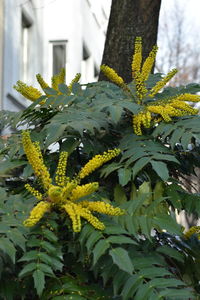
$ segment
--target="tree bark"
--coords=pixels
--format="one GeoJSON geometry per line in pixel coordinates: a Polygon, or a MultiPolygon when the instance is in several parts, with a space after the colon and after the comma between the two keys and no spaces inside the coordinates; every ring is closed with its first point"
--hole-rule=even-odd
{"type": "MultiPolygon", "coordinates": [[[[134,48],[134,43],[135,37],[139,36],[142,37],[143,43],[143,60],[147,57],[152,48],[156,44],[159,15],[161,0],[112,0],[111,10],[107,33],[102,63],[111,67],[128,83],[132,81],[131,72],[131,65],[134,48]]],[[[98,80],[109,80],[101,72],[98,80]]]]}

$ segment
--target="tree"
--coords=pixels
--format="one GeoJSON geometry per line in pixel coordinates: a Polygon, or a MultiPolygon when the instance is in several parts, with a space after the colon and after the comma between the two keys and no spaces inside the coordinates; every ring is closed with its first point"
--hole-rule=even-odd
{"type": "Polygon", "coordinates": [[[183,1],[179,2],[175,1],[167,1],[167,7],[164,7],[160,16],[159,28],[158,35],[158,45],[160,45],[160,50],[157,57],[156,66],[156,71],[163,73],[172,68],[176,67],[179,71],[170,83],[172,85],[184,85],[190,82],[199,82],[200,58],[200,50],[199,46],[196,42],[199,38],[199,30],[195,23],[191,23],[191,18],[188,17],[188,1],[183,1]]]}
{"type": "MultiPolygon", "coordinates": [[[[116,70],[124,79],[127,83],[132,80],[131,75],[130,67],[134,45],[134,41],[137,36],[141,36],[143,39],[143,59],[145,59],[152,48],[156,44],[157,36],[159,12],[161,3],[161,0],[119,0],[117,1],[113,0],[112,3],[104,51],[102,63],[108,65],[116,70]]],[[[101,72],[100,75],[99,80],[105,80],[106,78],[101,72]]]]}

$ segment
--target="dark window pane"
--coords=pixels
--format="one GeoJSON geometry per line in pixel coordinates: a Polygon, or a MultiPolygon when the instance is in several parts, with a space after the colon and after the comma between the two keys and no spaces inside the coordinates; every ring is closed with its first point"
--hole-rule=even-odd
{"type": "Polygon", "coordinates": [[[53,75],[59,73],[61,68],[65,68],[66,60],[66,45],[62,44],[57,44],[59,45],[53,45],[53,75]]]}

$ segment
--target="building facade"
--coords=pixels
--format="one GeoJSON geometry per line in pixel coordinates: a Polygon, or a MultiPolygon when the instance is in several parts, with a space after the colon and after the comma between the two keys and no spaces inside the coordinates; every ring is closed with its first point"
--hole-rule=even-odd
{"type": "Polygon", "coordinates": [[[39,72],[50,84],[50,79],[52,75],[59,72],[60,68],[66,67],[66,82],[68,83],[74,77],[76,73],[81,73],[81,83],[85,83],[97,80],[104,44],[111,0],[8,0],[0,0],[0,100],[0,109],[18,111],[24,108],[31,103],[22,97],[12,87],[19,79],[30,85],[38,86],[34,76],[39,72]]]}
{"type": "Polygon", "coordinates": [[[28,101],[25,100],[12,88],[18,79],[26,82],[29,84],[34,84],[34,77],[36,73],[43,71],[43,55],[44,51],[43,36],[43,11],[36,8],[41,4],[39,0],[26,1],[24,0],[1,0],[1,12],[3,17],[1,19],[1,42],[0,46],[1,64],[0,63],[1,71],[1,109],[15,111],[19,111],[28,105],[28,101]]]}
{"type": "Polygon", "coordinates": [[[85,83],[97,80],[100,65],[104,46],[106,32],[110,9],[110,0],[74,0],[56,0],[45,6],[44,13],[45,47],[45,77],[50,79],[51,75],[58,72],[61,67],[66,67],[66,81],[69,82],[74,77],[76,73],[81,73],[81,83],[85,83]]]}

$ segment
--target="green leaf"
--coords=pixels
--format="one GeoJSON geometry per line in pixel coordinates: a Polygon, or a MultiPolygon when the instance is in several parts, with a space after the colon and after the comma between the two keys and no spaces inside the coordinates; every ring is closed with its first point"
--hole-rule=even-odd
{"type": "Polygon", "coordinates": [[[34,281],[34,285],[37,291],[38,296],[42,296],[41,295],[44,289],[45,283],[45,276],[43,272],[40,270],[38,269],[34,271],[33,275],[34,281]]]}
{"type": "Polygon", "coordinates": [[[131,169],[127,168],[120,168],[118,171],[119,183],[123,186],[124,186],[130,181],[131,177],[131,169]]]}
{"type": "Polygon", "coordinates": [[[38,254],[41,253],[36,250],[31,250],[33,251],[30,251],[24,254],[18,261],[19,262],[26,261],[37,260],[38,258],[38,254]]]}
{"type": "Polygon", "coordinates": [[[95,246],[93,250],[93,265],[95,265],[100,257],[103,255],[110,246],[110,244],[105,240],[100,240],[95,246]]]}
{"type": "Polygon", "coordinates": [[[16,250],[12,242],[8,241],[10,240],[6,238],[1,237],[3,238],[0,238],[0,249],[10,257],[13,263],[15,263],[15,258],[16,250]]]}
{"type": "Polygon", "coordinates": [[[68,89],[67,85],[62,83],[63,84],[59,84],[58,87],[59,91],[64,94],[68,94],[69,93],[69,89],[68,89]]]}
{"type": "Polygon", "coordinates": [[[160,176],[162,180],[166,181],[169,177],[169,174],[168,169],[165,163],[164,163],[160,161],[151,161],[152,168],[153,168],[158,175],[159,176],[160,176]]]}
{"type": "Polygon", "coordinates": [[[45,88],[44,91],[46,94],[51,95],[57,95],[58,93],[55,89],[48,87],[49,88],[45,88]]]}
{"type": "Polygon", "coordinates": [[[170,215],[166,215],[162,214],[164,215],[158,215],[153,217],[153,224],[157,225],[160,231],[161,228],[162,230],[164,229],[168,232],[174,234],[176,234],[181,235],[182,233],[181,227],[170,215]]]}
{"type": "Polygon", "coordinates": [[[136,245],[139,243],[137,243],[132,239],[128,237],[121,235],[117,236],[113,235],[114,236],[109,236],[107,239],[107,240],[109,243],[120,244],[132,244],[136,245]]]}
{"type": "Polygon", "coordinates": [[[144,158],[139,159],[134,165],[132,169],[132,179],[133,181],[135,177],[138,173],[140,171],[151,161],[151,158],[147,157],[142,157],[144,158]]]}
{"type": "Polygon", "coordinates": [[[40,264],[37,264],[37,269],[43,271],[46,275],[54,277],[55,276],[51,267],[48,265],[42,263],[38,263],[40,264]]]}
{"type": "Polygon", "coordinates": [[[122,186],[118,184],[117,184],[114,189],[114,198],[115,202],[119,205],[127,201],[127,198],[124,190],[122,186]]]}
{"type": "Polygon", "coordinates": [[[115,105],[113,105],[109,107],[109,110],[111,118],[115,123],[118,123],[119,119],[120,120],[123,110],[123,108],[119,106],[115,105]]]}
{"type": "Polygon", "coordinates": [[[133,265],[128,253],[125,249],[121,248],[114,248],[110,250],[109,253],[111,256],[113,260],[114,264],[116,264],[119,268],[119,269],[124,271],[130,274],[132,274],[133,270],[133,265]]]}
{"type": "Polygon", "coordinates": [[[19,274],[19,278],[23,278],[24,276],[28,275],[34,271],[32,270],[36,270],[37,269],[37,265],[34,261],[34,263],[32,263],[25,265],[25,266],[21,271],[19,274]]]}
{"type": "Polygon", "coordinates": [[[134,294],[139,288],[142,281],[142,278],[137,275],[132,275],[126,282],[124,286],[123,287],[121,294],[121,295],[123,298],[123,300],[128,300],[132,298],[134,294]]]}
{"type": "Polygon", "coordinates": [[[65,124],[59,124],[55,123],[48,126],[47,136],[45,145],[45,149],[46,149],[53,143],[57,142],[63,134],[63,133],[65,130],[67,125],[65,124]]]}
{"type": "Polygon", "coordinates": [[[0,163],[0,174],[6,174],[10,171],[14,169],[22,166],[27,164],[27,162],[22,160],[15,160],[13,161],[7,160],[0,163]]]}
{"type": "Polygon", "coordinates": [[[87,240],[86,245],[86,247],[89,253],[90,252],[92,251],[92,249],[97,241],[102,238],[102,234],[101,234],[97,231],[93,231],[87,240]]]}

